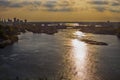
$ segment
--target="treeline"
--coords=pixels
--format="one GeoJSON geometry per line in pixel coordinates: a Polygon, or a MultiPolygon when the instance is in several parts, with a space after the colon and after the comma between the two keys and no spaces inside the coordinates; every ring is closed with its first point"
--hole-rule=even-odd
{"type": "Polygon", "coordinates": [[[0,48],[4,48],[5,46],[13,43],[17,41],[18,39],[18,35],[17,37],[18,32],[17,28],[9,26],[0,25],[0,48]]]}
{"type": "Polygon", "coordinates": [[[49,35],[54,34],[58,32],[58,30],[56,26],[42,26],[38,25],[32,26],[34,25],[28,25],[30,26],[26,26],[25,29],[25,30],[35,33],[42,33],[51,34],[49,35]]]}
{"type": "Polygon", "coordinates": [[[117,35],[115,34],[120,35],[120,27],[102,27],[90,26],[86,26],[84,27],[80,27],[80,31],[87,33],[101,34],[112,35],[117,35]]]}

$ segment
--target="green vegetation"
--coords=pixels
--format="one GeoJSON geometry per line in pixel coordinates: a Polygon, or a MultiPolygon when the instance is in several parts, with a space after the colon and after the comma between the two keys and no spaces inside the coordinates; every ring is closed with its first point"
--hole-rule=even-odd
{"type": "Polygon", "coordinates": [[[18,40],[17,33],[17,29],[14,28],[16,27],[6,26],[0,25],[0,48],[4,48],[4,47],[17,41],[18,40]]]}

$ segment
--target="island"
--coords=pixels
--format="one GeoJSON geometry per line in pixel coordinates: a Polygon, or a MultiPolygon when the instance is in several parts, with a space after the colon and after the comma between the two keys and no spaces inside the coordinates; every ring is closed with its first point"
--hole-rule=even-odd
{"type": "Polygon", "coordinates": [[[92,40],[86,39],[81,39],[81,41],[82,41],[89,44],[96,45],[102,45],[107,46],[108,44],[104,42],[100,42],[92,40]]]}

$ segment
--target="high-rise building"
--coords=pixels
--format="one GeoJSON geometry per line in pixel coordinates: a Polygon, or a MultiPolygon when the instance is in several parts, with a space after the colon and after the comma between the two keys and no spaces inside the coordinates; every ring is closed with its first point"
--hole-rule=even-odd
{"type": "Polygon", "coordinates": [[[14,23],[16,23],[17,19],[15,17],[14,19],[14,23]]]}
{"type": "Polygon", "coordinates": [[[24,22],[27,23],[27,19],[25,19],[24,22]]]}
{"type": "Polygon", "coordinates": [[[6,23],[7,22],[6,19],[3,19],[3,23],[6,23]]]}
{"type": "Polygon", "coordinates": [[[19,21],[21,20],[17,19],[17,23],[21,22],[19,21]]]}
{"type": "Polygon", "coordinates": [[[10,19],[8,19],[8,23],[12,23],[12,20],[10,19]]]}

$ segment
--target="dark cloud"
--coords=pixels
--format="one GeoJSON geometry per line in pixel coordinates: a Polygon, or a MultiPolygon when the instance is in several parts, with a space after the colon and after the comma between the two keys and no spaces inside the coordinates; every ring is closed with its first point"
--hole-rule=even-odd
{"type": "Polygon", "coordinates": [[[97,6],[93,8],[100,12],[103,12],[107,9],[104,7],[97,6]]]}
{"type": "Polygon", "coordinates": [[[45,7],[50,8],[51,8],[55,7],[57,3],[56,1],[48,1],[42,5],[45,7]]]}
{"type": "Polygon", "coordinates": [[[73,9],[71,5],[70,6],[69,1],[64,0],[60,2],[56,1],[48,1],[43,4],[43,7],[45,7],[44,11],[45,9],[45,11],[58,12],[66,12],[73,11],[73,9]]]}
{"type": "Polygon", "coordinates": [[[25,2],[25,0],[21,2],[22,1],[13,2],[9,0],[0,0],[0,7],[5,8],[3,9],[8,8],[19,8],[27,6],[31,6],[27,9],[31,11],[39,10],[43,10],[43,9],[47,11],[52,11],[56,12],[60,11],[58,12],[62,11],[60,12],[66,12],[73,11],[73,8],[71,4],[70,5],[70,1],[64,0],[59,0],[61,1],[55,0],[48,0],[42,3],[41,1],[35,1],[37,0],[33,1],[28,1],[26,0],[25,2]]]}
{"type": "Polygon", "coordinates": [[[120,2],[114,2],[113,1],[112,6],[120,6],[120,2]]]}
{"type": "Polygon", "coordinates": [[[0,6],[3,6],[1,7],[6,6],[7,6],[11,4],[10,1],[3,0],[5,1],[1,0],[0,1],[0,6]]]}
{"type": "Polygon", "coordinates": [[[24,6],[18,3],[16,3],[14,4],[7,5],[7,7],[15,8],[19,8],[24,6]]]}
{"type": "Polygon", "coordinates": [[[64,7],[60,8],[59,9],[57,8],[50,8],[45,11],[59,12],[68,12],[73,11],[73,9],[68,7],[69,8],[65,8],[64,7]]]}
{"type": "Polygon", "coordinates": [[[41,2],[39,1],[35,1],[31,2],[27,1],[16,3],[6,0],[0,0],[0,6],[6,8],[16,8],[23,7],[28,5],[37,6],[41,5],[41,2]]]}
{"type": "Polygon", "coordinates": [[[107,11],[106,7],[109,3],[109,1],[108,0],[104,1],[106,0],[90,0],[92,1],[87,2],[93,6],[91,7],[100,12],[104,12],[106,9],[107,11]]]}
{"type": "Polygon", "coordinates": [[[95,5],[107,5],[109,2],[106,0],[107,1],[103,0],[93,0],[87,3],[89,3],[95,5]]]}

